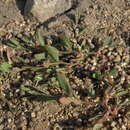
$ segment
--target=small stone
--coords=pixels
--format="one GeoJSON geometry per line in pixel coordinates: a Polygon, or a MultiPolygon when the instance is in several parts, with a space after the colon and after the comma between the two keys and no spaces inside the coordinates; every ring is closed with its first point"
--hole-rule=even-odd
{"type": "Polygon", "coordinates": [[[38,104],[35,108],[35,111],[39,111],[40,110],[40,106],[38,104]]]}
{"type": "Polygon", "coordinates": [[[122,119],[120,117],[119,120],[118,120],[121,125],[122,123],[122,119]]]}
{"type": "Polygon", "coordinates": [[[82,119],[79,118],[77,121],[77,125],[80,126],[82,126],[82,119]]]}
{"type": "Polygon", "coordinates": [[[116,62],[120,62],[121,60],[120,56],[118,55],[117,55],[114,60],[116,62]]]}
{"type": "Polygon", "coordinates": [[[10,117],[8,120],[8,123],[12,123],[10,122],[12,121],[10,117]]]}
{"type": "Polygon", "coordinates": [[[116,123],[114,120],[111,124],[112,127],[115,127],[116,123]]]}
{"type": "Polygon", "coordinates": [[[122,125],[122,130],[126,130],[126,126],[122,125]]]}
{"type": "Polygon", "coordinates": [[[37,117],[36,116],[36,115],[33,111],[31,114],[32,119],[33,118],[37,117]]]}
{"type": "Polygon", "coordinates": [[[113,130],[119,130],[115,127],[113,128],[111,129],[113,130]]]}
{"type": "Polygon", "coordinates": [[[74,112],[73,115],[74,117],[78,117],[79,115],[79,113],[78,112],[74,112]]]}

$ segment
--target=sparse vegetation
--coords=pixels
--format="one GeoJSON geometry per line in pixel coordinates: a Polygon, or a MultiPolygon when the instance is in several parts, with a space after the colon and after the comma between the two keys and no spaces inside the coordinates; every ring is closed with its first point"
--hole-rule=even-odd
{"type": "MultiPolygon", "coordinates": [[[[103,128],[102,123],[118,118],[119,113],[122,113],[124,117],[129,110],[130,102],[130,89],[129,74],[127,74],[129,70],[129,58],[121,58],[119,62],[114,62],[115,57],[120,54],[122,56],[129,56],[129,50],[124,46],[116,44],[116,46],[112,46],[118,42],[114,42],[108,38],[101,43],[95,53],[94,45],[91,49],[91,44],[85,45],[88,42],[84,39],[81,40],[81,44],[75,40],[74,41],[70,38],[62,38],[61,40],[63,44],[60,43],[60,46],[53,44],[48,44],[44,38],[39,34],[35,37],[29,36],[25,36],[21,38],[10,39],[8,43],[1,44],[1,48],[3,46],[7,49],[1,49],[1,61],[0,70],[1,72],[0,77],[2,81],[6,80],[6,76],[14,74],[20,76],[20,81],[19,87],[20,91],[20,98],[36,99],[41,101],[45,101],[56,100],[63,104],[68,105],[71,103],[78,105],[86,105],[86,110],[92,109],[94,112],[89,112],[89,116],[85,118],[90,122],[94,129],[103,128]],[[121,62],[125,63],[125,66],[122,66],[121,62]],[[74,87],[74,82],[76,82],[76,86],[74,87]],[[7,54],[12,54],[11,57],[7,54]],[[86,94],[83,97],[82,93],[86,94]],[[76,80],[74,77],[77,77],[77,82],[76,80]],[[21,92],[25,92],[24,95],[21,92]]],[[[2,101],[7,101],[10,97],[3,93],[1,87],[1,93],[2,101]]]]}
{"type": "MultiPolygon", "coordinates": [[[[97,1],[91,0],[72,0],[74,5],[71,9],[63,13],[60,13],[44,22],[44,21],[39,22],[40,13],[36,8],[37,13],[27,14],[25,17],[26,11],[26,2],[29,0],[7,0],[11,2],[0,1],[0,6],[0,85],[0,130],[47,130],[118,130],[130,130],[130,47],[129,18],[129,4],[128,0],[95,0],[97,1]]],[[[33,10],[33,4],[38,4],[33,1],[29,9],[29,11],[33,10]]],[[[68,1],[62,0],[66,3],[68,1]]],[[[52,13],[54,12],[49,9],[52,13]]]]}

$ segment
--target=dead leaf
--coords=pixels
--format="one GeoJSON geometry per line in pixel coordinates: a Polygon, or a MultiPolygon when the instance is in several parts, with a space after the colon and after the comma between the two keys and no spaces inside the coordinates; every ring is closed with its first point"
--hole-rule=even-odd
{"type": "Polygon", "coordinates": [[[71,97],[61,97],[59,100],[60,103],[64,105],[70,105],[68,104],[73,103],[77,105],[81,105],[82,103],[83,102],[79,99],[78,99],[71,97]]]}

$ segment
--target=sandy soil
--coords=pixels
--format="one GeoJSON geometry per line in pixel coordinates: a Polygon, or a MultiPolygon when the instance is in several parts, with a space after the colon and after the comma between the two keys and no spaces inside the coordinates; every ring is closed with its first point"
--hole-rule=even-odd
{"type": "MultiPolygon", "coordinates": [[[[41,32],[42,35],[48,38],[56,38],[65,35],[69,37],[73,37],[73,30],[77,27],[86,28],[85,37],[89,41],[91,41],[98,37],[103,39],[107,36],[111,36],[115,40],[126,42],[127,45],[130,46],[130,4],[129,0],[79,0],[78,6],[65,13],[60,16],[55,17],[55,18],[43,23],[39,22],[36,18],[32,17],[32,15],[24,16],[21,14],[19,9],[21,9],[10,3],[6,4],[0,1],[0,39],[4,41],[12,37],[22,37],[23,34],[28,35],[30,34],[33,35],[37,32],[41,32]],[[81,16],[79,22],[75,21],[75,16],[77,13],[81,16]]],[[[49,130],[53,129],[54,130],[87,130],[91,129],[89,124],[85,123],[86,115],[87,111],[85,105],[68,105],[66,106],[55,102],[29,101],[25,99],[25,101],[15,99],[11,99],[10,102],[11,110],[7,104],[1,103],[0,108],[0,130],[49,130]]],[[[18,86],[17,81],[13,81],[12,85],[18,86]]],[[[103,129],[105,130],[112,129],[112,127],[107,127],[103,129]]],[[[119,126],[124,127],[120,123],[118,127],[112,130],[118,129],[119,126]]],[[[6,81],[7,85],[10,81],[6,81]]],[[[13,88],[14,93],[16,88],[13,88]]],[[[117,122],[123,122],[122,120],[117,122]]]]}

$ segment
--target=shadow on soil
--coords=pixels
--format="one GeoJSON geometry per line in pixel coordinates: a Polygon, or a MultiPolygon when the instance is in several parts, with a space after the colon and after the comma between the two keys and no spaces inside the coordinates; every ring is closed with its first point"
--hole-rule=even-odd
{"type": "Polygon", "coordinates": [[[34,1],[35,0],[31,0],[29,4],[31,6],[28,6],[27,10],[26,8],[26,13],[25,11],[25,7],[27,0],[15,0],[16,2],[16,4],[22,15],[26,15],[31,9],[33,5],[34,1]]]}
{"type": "Polygon", "coordinates": [[[130,42],[129,44],[130,38],[130,32],[123,32],[121,36],[128,46],[130,46],[130,42]]]}

